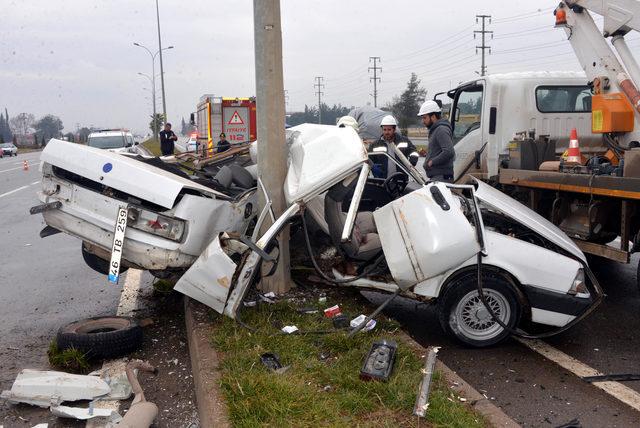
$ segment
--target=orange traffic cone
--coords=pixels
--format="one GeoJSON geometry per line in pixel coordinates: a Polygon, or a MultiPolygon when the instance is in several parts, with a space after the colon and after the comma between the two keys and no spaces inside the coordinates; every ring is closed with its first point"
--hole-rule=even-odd
{"type": "Polygon", "coordinates": [[[566,162],[569,163],[582,164],[582,157],[580,151],[576,127],[571,130],[569,146],[567,153],[567,157],[566,162]]]}
{"type": "Polygon", "coordinates": [[[24,160],[23,163],[23,170],[25,171],[29,170],[29,165],[27,160],[24,160]]]}

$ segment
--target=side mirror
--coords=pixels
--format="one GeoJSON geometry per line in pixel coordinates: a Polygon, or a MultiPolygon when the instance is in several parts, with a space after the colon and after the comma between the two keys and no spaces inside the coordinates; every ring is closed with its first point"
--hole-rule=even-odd
{"type": "Polygon", "coordinates": [[[195,124],[195,115],[194,113],[190,113],[190,125],[195,126],[196,122],[195,124]]]}

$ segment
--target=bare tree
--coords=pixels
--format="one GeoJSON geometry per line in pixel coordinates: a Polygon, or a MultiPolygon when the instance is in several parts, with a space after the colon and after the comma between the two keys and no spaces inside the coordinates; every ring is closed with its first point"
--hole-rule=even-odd
{"type": "Polygon", "coordinates": [[[28,135],[32,129],[35,122],[35,118],[33,114],[27,113],[21,113],[10,119],[10,127],[13,133],[17,135],[28,135]]]}

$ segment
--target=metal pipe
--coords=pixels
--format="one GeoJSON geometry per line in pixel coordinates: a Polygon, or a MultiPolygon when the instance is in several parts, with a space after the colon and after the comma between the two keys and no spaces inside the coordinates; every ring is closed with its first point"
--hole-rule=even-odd
{"type": "Polygon", "coordinates": [[[611,42],[618,54],[631,79],[636,87],[640,81],[640,67],[634,57],[625,41],[624,36],[620,35],[612,37],[611,42]]]}
{"type": "Polygon", "coordinates": [[[619,73],[616,77],[619,85],[624,93],[627,97],[637,112],[640,112],[640,93],[633,82],[626,73],[619,73]]]}
{"type": "Polygon", "coordinates": [[[361,198],[363,193],[370,170],[369,164],[365,162],[362,166],[349,208],[346,219],[341,238],[341,242],[346,242],[350,240],[361,198]]]}

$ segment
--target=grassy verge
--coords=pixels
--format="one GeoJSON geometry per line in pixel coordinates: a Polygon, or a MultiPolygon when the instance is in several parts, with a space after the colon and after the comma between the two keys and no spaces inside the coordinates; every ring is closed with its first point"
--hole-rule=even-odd
{"type": "Polygon", "coordinates": [[[160,156],[161,154],[160,143],[158,139],[151,138],[141,143],[149,152],[155,156],[160,156]]]}
{"type": "MultiPolygon", "coordinates": [[[[401,339],[398,323],[383,318],[379,319],[376,328],[369,332],[359,333],[352,339],[347,339],[345,331],[333,330],[331,321],[323,317],[320,305],[318,314],[300,314],[298,308],[311,306],[299,300],[243,309],[242,314],[243,322],[258,329],[253,333],[228,318],[215,315],[212,342],[221,355],[221,385],[229,408],[232,425],[242,427],[265,426],[361,426],[365,427],[398,426],[425,426],[424,422],[411,415],[422,374],[423,358],[401,339]],[[380,339],[394,340],[399,344],[393,374],[388,382],[364,381],[359,378],[360,369],[372,343],[380,339]],[[267,352],[278,354],[282,364],[291,367],[280,375],[269,371],[260,363],[260,355],[267,352]],[[284,335],[278,330],[285,325],[297,325],[302,334],[284,335]],[[303,333],[329,329],[329,334],[303,333]]],[[[440,375],[435,374],[426,426],[475,427],[485,426],[483,419],[459,402],[440,375]]],[[[341,308],[351,319],[367,310],[363,305],[355,305],[341,308]]]]}
{"type": "Polygon", "coordinates": [[[55,369],[67,372],[83,374],[88,373],[90,366],[85,354],[78,350],[72,349],[60,350],[55,340],[50,343],[47,353],[50,365],[55,369]]]}

